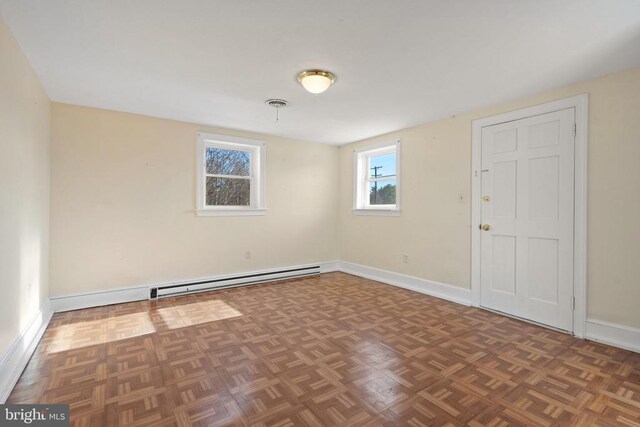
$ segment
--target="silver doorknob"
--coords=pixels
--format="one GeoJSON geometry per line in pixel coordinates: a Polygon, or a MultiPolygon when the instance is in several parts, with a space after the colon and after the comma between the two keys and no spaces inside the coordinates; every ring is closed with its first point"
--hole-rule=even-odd
{"type": "Polygon", "coordinates": [[[481,227],[481,229],[485,231],[489,231],[491,227],[490,226],[489,224],[482,224],[481,227]]]}

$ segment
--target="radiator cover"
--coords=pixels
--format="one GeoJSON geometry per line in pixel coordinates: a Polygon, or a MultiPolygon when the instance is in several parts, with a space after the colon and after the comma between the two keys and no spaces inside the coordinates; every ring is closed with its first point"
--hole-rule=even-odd
{"type": "Polygon", "coordinates": [[[300,267],[288,269],[266,271],[257,273],[243,274],[191,281],[174,283],[155,286],[150,289],[149,298],[153,299],[180,295],[234,287],[256,284],[292,278],[316,275],[320,275],[320,266],[314,265],[312,266],[300,267]]]}

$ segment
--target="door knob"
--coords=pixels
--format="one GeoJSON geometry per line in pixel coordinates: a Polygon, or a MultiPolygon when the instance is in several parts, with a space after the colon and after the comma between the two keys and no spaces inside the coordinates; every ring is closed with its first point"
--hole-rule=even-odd
{"type": "Polygon", "coordinates": [[[490,226],[489,224],[482,224],[480,228],[485,231],[489,231],[491,227],[490,226]]]}

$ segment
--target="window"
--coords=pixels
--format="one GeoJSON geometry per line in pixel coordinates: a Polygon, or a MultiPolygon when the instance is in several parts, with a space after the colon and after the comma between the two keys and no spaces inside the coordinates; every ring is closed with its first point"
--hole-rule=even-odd
{"type": "Polygon", "coordinates": [[[202,216],[225,215],[263,215],[266,209],[265,198],[264,160],[266,147],[264,142],[220,135],[199,133],[197,163],[198,174],[197,189],[197,215],[202,216]]]}
{"type": "Polygon", "coordinates": [[[400,158],[400,140],[392,142],[364,147],[354,152],[354,169],[355,173],[354,186],[354,212],[361,214],[399,215],[400,158]]]}

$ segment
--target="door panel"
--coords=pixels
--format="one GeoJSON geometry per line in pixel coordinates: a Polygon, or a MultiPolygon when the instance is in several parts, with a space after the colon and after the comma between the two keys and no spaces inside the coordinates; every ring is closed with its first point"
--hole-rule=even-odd
{"type": "Polygon", "coordinates": [[[558,304],[558,269],[559,265],[558,258],[558,239],[531,238],[531,236],[528,240],[528,253],[529,283],[533,285],[528,287],[529,297],[536,300],[553,304],[558,304]]]}
{"type": "Polygon", "coordinates": [[[488,224],[490,229],[481,233],[481,305],[565,330],[572,330],[573,264],[573,180],[574,146],[573,127],[575,112],[573,108],[482,128],[482,138],[481,215],[483,224],[488,224]]]}
{"type": "Polygon", "coordinates": [[[531,125],[529,128],[529,143],[528,141],[529,148],[537,148],[559,144],[560,126],[560,120],[551,120],[531,125]]]}
{"type": "Polygon", "coordinates": [[[559,178],[559,156],[553,156],[551,157],[542,157],[529,159],[529,163],[528,167],[529,171],[529,219],[545,219],[558,220],[559,178]]]}
{"type": "Polygon", "coordinates": [[[517,129],[509,129],[496,133],[493,137],[493,153],[496,154],[506,152],[512,152],[517,150],[517,129]]]}
{"type": "Polygon", "coordinates": [[[494,171],[494,186],[493,190],[494,198],[494,202],[492,205],[492,215],[494,218],[515,219],[516,215],[516,189],[517,161],[510,161],[497,162],[493,164],[494,171]]]}
{"type": "Polygon", "coordinates": [[[516,261],[516,240],[514,236],[510,236],[492,235],[492,280],[491,282],[492,290],[505,293],[511,295],[515,295],[516,287],[515,267],[516,261]]]}

